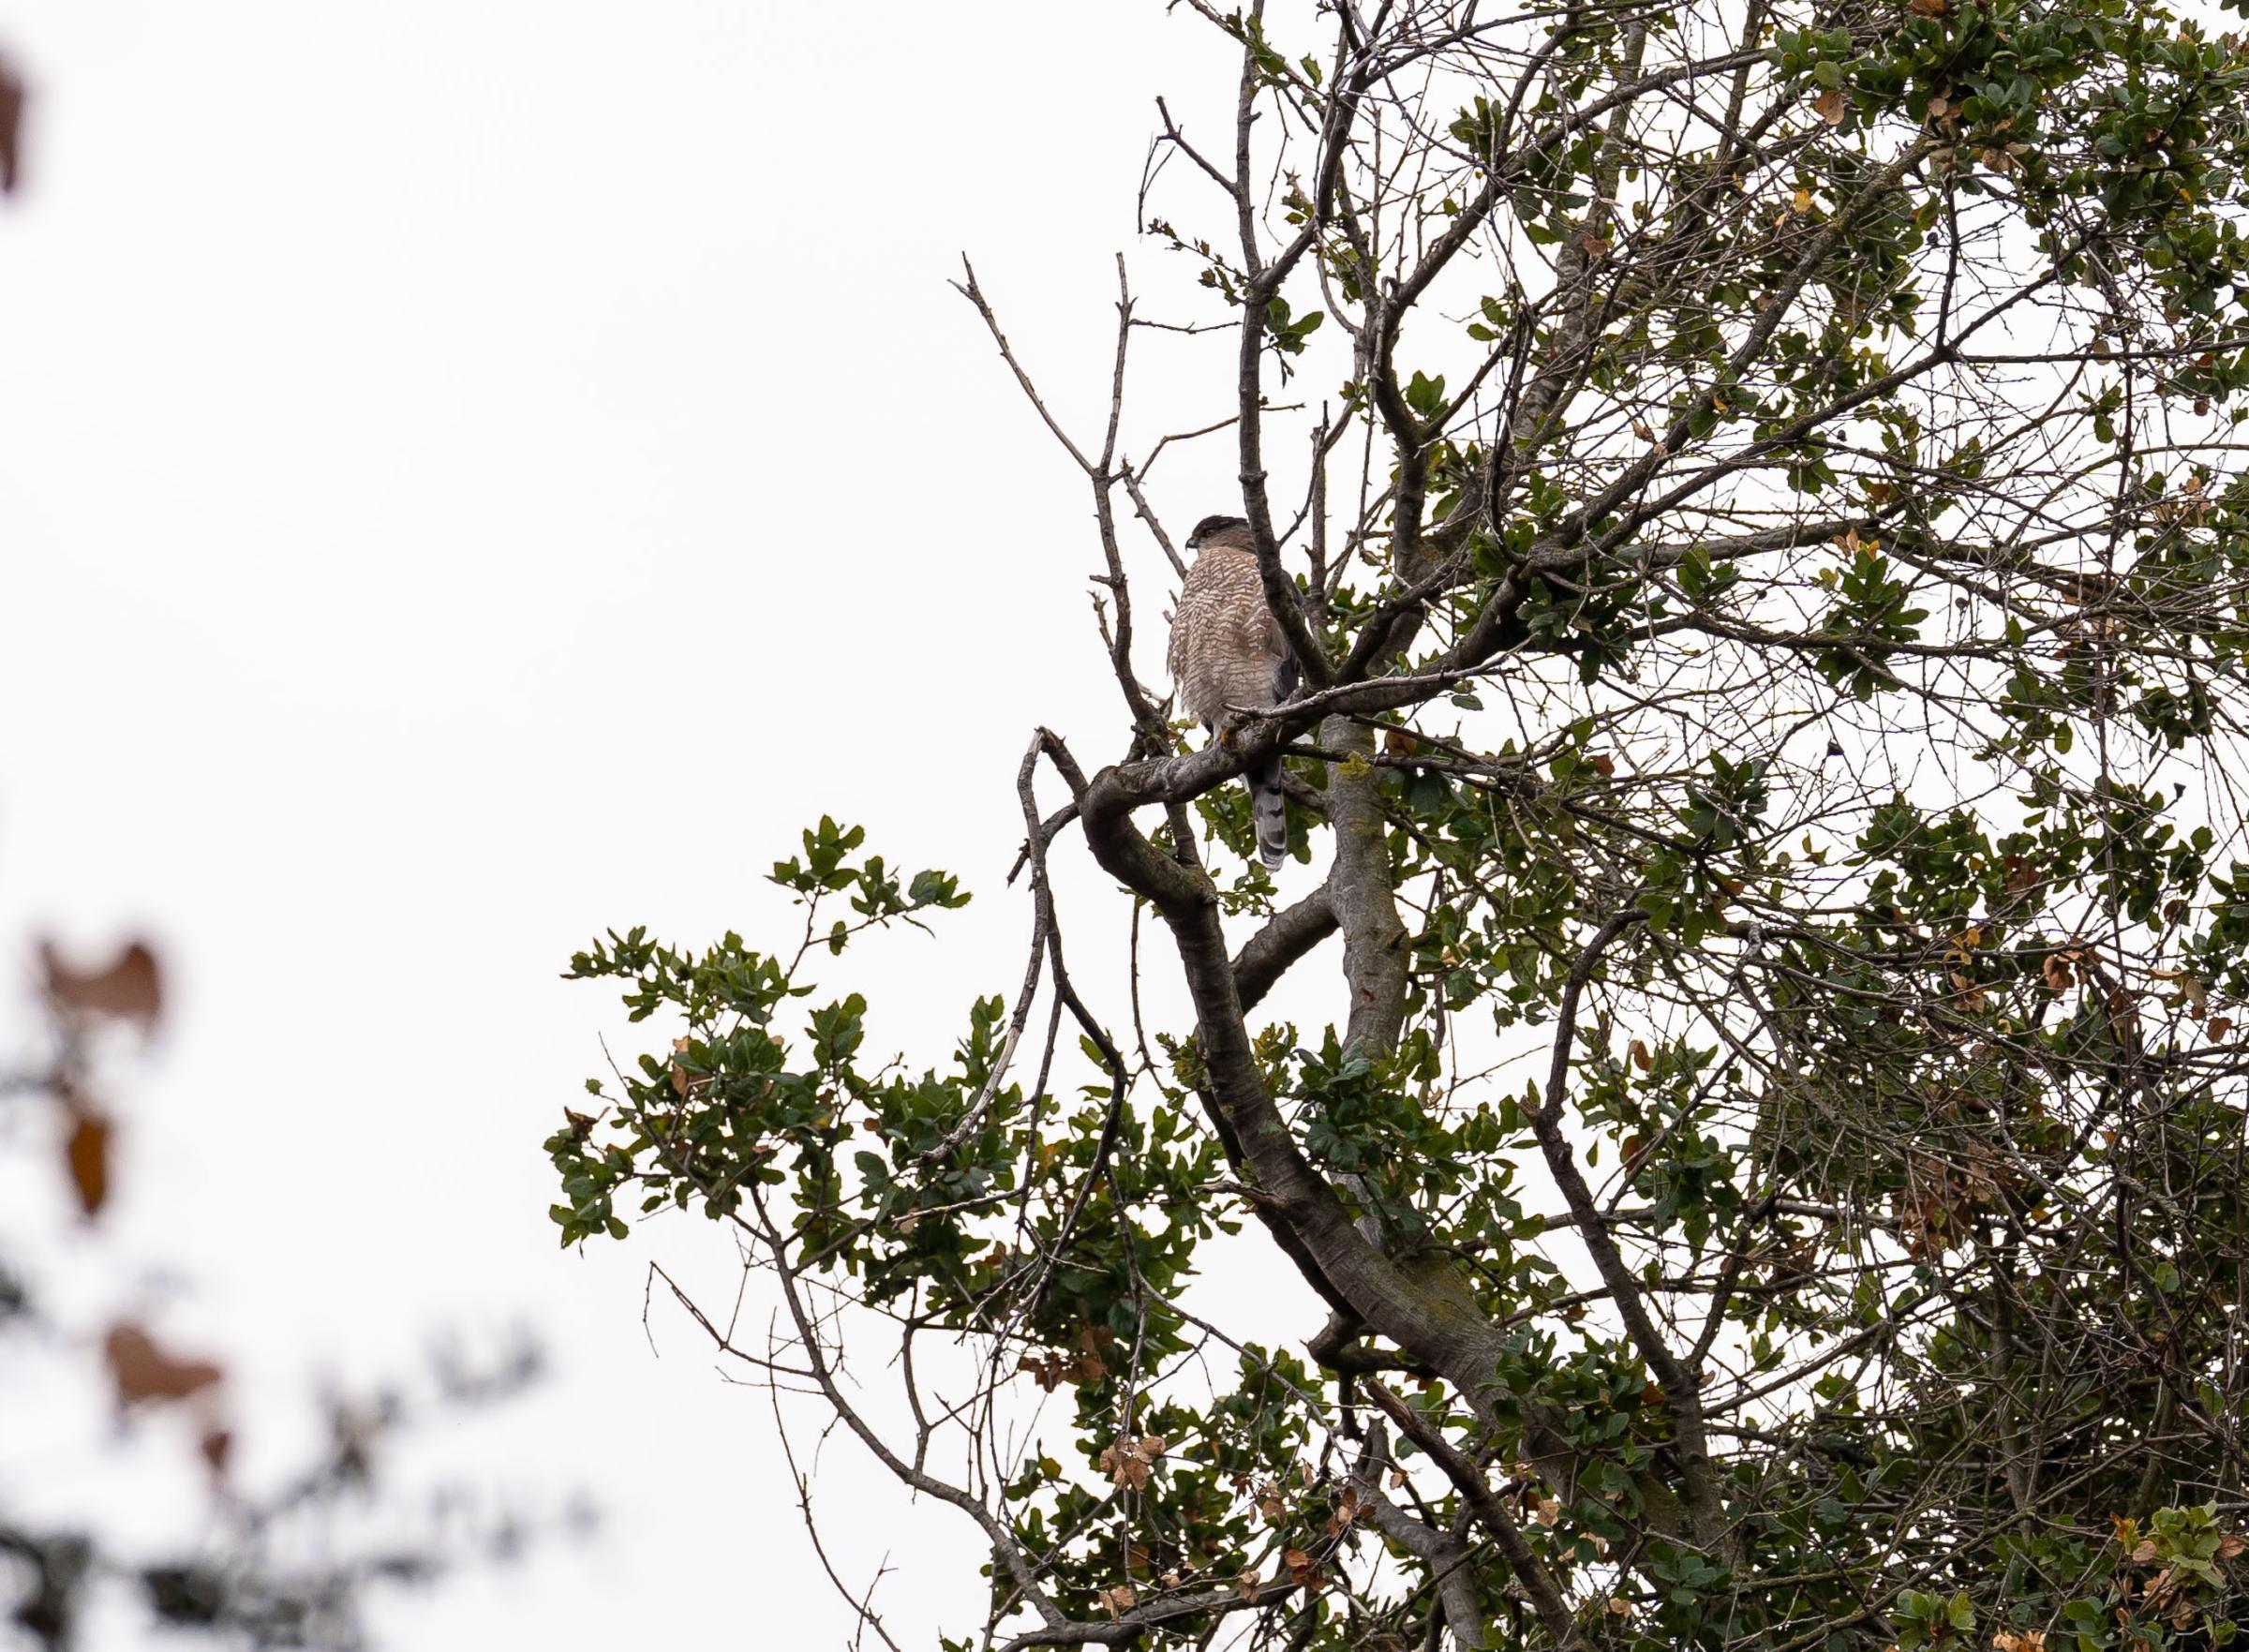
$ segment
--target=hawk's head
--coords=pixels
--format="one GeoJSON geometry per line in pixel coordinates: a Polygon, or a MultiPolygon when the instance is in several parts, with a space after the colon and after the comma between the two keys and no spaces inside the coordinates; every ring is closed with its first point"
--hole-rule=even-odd
{"type": "Polygon", "coordinates": [[[1253,548],[1248,523],[1242,517],[1227,515],[1210,515],[1199,522],[1184,542],[1188,549],[1197,551],[1214,543],[1253,548]]]}

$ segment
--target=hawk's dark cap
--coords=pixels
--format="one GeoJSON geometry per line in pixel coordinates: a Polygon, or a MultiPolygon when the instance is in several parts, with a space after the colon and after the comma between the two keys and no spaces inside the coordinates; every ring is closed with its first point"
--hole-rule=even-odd
{"type": "Polygon", "coordinates": [[[1207,535],[1226,528],[1248,526],[1245,518],[1229,515],[1211,515],[1198,523],[1188,537],[1190,544],[1199,542],[1207,535]]]}

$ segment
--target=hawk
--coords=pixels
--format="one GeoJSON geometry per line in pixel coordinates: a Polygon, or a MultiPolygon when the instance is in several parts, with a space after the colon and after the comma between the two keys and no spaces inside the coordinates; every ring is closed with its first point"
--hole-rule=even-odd
{"type": "MultiPolygon", "coordinates": [[[[1265,600],[1249,525],[1240,517],[1213,515],[1200,520],[1185,542],[1197,558],[1187,572],[1171,625],[1167,662],[1184,709],[1214,734],[1220,734],[1234,716],[1233,707],[1259,708],[1278,705],[1297,685],[1297,665],[1265,600]]],[[[1287,828],[1278,756],[1246,773],[1259,854],[1267,868],[1279,868],[1287,852],[1287,828]]]]}

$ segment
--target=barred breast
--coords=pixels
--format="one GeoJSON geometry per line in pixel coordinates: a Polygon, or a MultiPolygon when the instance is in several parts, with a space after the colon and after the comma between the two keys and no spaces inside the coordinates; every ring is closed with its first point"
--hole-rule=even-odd
{"type": "Polygon", "coordinates": [[[1183,709],[1199,720],[1214,725],[1223,721],[1230,706],[1262,707],[1276,703],[1285,646],[1266,606],[1254,555],[1229,547],[1206,548],[1187,573],[1173,621],[1168,659],[1183,709]]]}

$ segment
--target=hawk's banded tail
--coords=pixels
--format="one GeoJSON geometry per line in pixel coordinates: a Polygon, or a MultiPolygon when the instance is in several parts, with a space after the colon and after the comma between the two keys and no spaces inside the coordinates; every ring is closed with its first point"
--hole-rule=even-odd
{"type": "Polygon", "coordinates": [[[1279,869],[1287,856],[1288,835],[1284,796],[1281,787],[1281,761],[1276,757],[1265,766],[1248,771],[1245,777],[1250,790],[1254,826],[1260,857],[1268,869],[1279,869]]]}

